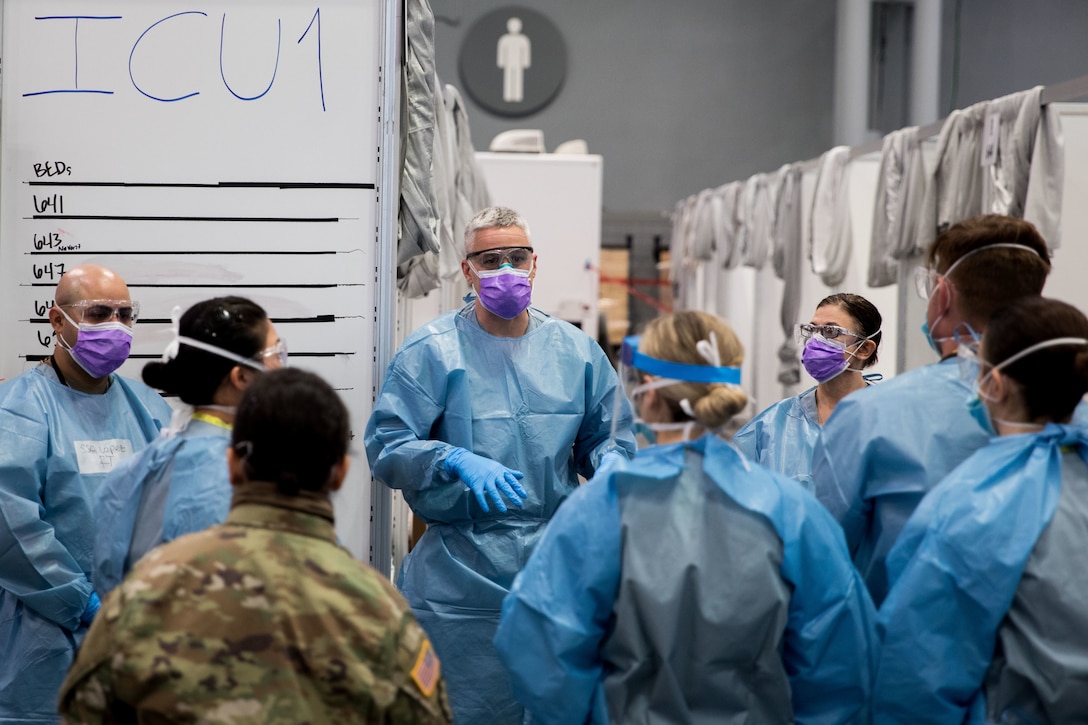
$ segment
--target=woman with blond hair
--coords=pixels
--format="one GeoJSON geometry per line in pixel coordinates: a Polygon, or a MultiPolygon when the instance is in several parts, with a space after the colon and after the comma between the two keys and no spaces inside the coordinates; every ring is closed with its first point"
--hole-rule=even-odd
{"type": "Polygon", "coordinates": [[[749,462],[715,433],[746,403],[739,389],[741,353],[734,333],[724,321],[701,312],[680,312],[655,320],[640,338],[627,338],[623,351],[624,367],[639,371],[630,376],[639,413],[661,443],[640,451],[632,461],[613,461],[563,503],[505,600],[495,645],[511,676],[514,693],[538,721],[545,723],[674,722],[845,722],[865,719],[875,652],[874,612],[864,585],[851,564],[840,528],[814,497],[795,482],[749,462]]]}

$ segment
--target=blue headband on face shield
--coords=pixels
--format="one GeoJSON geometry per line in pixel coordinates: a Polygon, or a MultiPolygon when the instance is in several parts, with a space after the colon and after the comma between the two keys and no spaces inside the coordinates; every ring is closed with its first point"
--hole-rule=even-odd
{"type": "Polygon", "coordinates": [[[699,383],[717,383],[739,385],[741,381],[741,368],[737,367],[701,365],[680,363],[662,360],[638,352],[638,346],[641,336],[630,336],[624,338],[621,351],[621,361],[624,365],[646,373],[668,379],[699,383]]]}

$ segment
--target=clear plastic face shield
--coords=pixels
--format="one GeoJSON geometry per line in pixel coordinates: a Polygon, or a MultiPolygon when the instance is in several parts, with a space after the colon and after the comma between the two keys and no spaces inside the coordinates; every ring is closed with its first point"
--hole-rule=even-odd
{"type": "MultiPolygon", "coordinates": [[[[716,337],[712,331],[709,340],[701,340],[697,345],[697,351],[707,362],[706,366],[673,362],[651,357],[638,351],[638,347],[641,336],[630,336],[625,338],[622,345],[618,373],[625,397],[633,409],[635,433],[641,447],[656,445],[657,431],[684,430],[684,439],[688,440],[699,426],[695,420],[691,404],[687,399],[680,401],[680,407],[690,420],[671,422],[649,422],[641,418],[639,411],[639,397],[647,391],[663,388],[682,383],[709,383],[739,386],[741,379],[740,367],[722,366],[716,337]]],[[[619,419],[619,396],[613,417],[613,426],[619,419]]],[[[612,433],[613,440],[616,433],[615,427],[612,433]]]]}

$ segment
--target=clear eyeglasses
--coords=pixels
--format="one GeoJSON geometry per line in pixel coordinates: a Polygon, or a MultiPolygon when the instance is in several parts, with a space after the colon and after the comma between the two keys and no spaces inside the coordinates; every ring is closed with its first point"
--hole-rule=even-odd
{"type": "Polygon", "coordinates": [[[503,247],[476,252],[466,255],[466,259],[473,260],[475,265],[481,270],[496,270],[505,262],[516,268],[526,268],[532,263],[533,247],[503,247]]]}
{"type": "Polygon", "coordinates": [[[115,318],[124,324],[130,326],[136,322],[139,316],[139,302],[123,300],[93,299],[91,300],[84,300],[60,306],[75,312],[69,316],[78,324],[99,324],[111,321],[115,318]]]}
{"type": "Polygon", "coordinates": [[[937,280],[941,275],[931,268],[923,266],[919,266],[914,268],[914,278],[915,290],[918,296],[924,300],[928,300],[932,293],[936,285],[937,280]]]}
{"type": "Polygon", "coordinates": [[[288,366],[288,351],[286,342],[281,339],[274,345],[263,350],[253,357],[262,361],[268,367],[274,367],[283,368],[288,366]],[[278,366],[269,366],[266,359],[273,357],[278,361],[278,366]]]}
{"type": "Polygon", "coordinates": [[[798,334],[799,340],[802,344],[807,342],[814,334],[818,334],[826,340],[839,340],[840,337],[845,337],[864,338],[863,334],[835,325],[817,325],[809,323],[805,323],[798,326],[798,334]]]}

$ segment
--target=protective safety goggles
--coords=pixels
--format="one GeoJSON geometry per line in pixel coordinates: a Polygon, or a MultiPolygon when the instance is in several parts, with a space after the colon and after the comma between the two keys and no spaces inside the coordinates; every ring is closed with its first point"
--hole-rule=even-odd
{"type": "Polygon", "coordinates": [[[502,264],[507,263],[516,268],[526,268],[530,266],[533,256],[533,247],[501,247],[467,254],[465,259],[472,260],[477,268],[490,271],[498,269],[502,264]]]}
{"type": "Polygon", "coordinates": [[[1039,254],[1037,250],[1025,245],[1013,243],[998,243],[978,248],[966,253],[958,259],[942,274],[931,268],[924,266],[919,266],[914,269],[914,280],[916,292],[921,299],[928,300],[936,286],[937,279],[941,277],[948,278],[959,264],[972,255],[991,250],[1004,248],[1025,250],[1037,255],[1039,254]]]}
{"type": "Polygon", "coordinates": [[[928,267],[923,266],[919,266],[914,268],[914,280],[915,290],[918,297],[924,300],[928,300],[935,288],[937,279],[940,275],[934,270],[928,267]]]}
{"type": "Polygon", "coordinates": [[[864,334],[835,325],[818,325],[805,323],[798,326],[798,342],[803,345],[809,341],[814,335],[818,335],[824,339],[845,348],[848,344],[854,344],[841,338],[851,337],[861,340],[867,339],[864,334]]]}
{"type": "Polygon", "coordinates": [[[137,321],[139,314],[139,302],[126,300],[94,299],[92,300],[82,300],[60,306],[72,311],[71,319],[77,324],[89,324],[94,325],[109,322],[115,318],[122,323],[129,326],[133,325],[137,321]]]}
{"type": "Polygon", "coordinates": [[[288,366],[288,350],[286,342],[280,339],[276,344],[265,349],[258,353],[255,358],[263,361],[270,357],[274,357],[278,360],[280,369],[288,366]]]}

